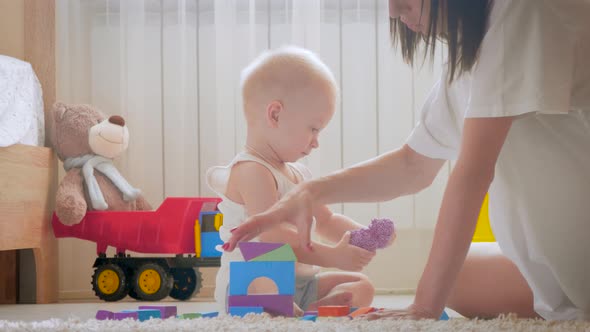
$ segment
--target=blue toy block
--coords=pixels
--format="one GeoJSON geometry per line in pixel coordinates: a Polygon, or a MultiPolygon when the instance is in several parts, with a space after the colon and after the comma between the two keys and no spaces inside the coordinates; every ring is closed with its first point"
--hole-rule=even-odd
{"type": "Polygon", "coordinates": [[[175,317],[177,314],[177,307],[175,306],[153,306],[148,305],[144,306],[139,306],[139,309],[142,310],[148,309],[155,310],[159,310],[160,312],[160,316],[163,320],[164,319],[171,317],[175,317]]]}
{"type": "Polygon", "coordinates": [[[443,311],[439,319],[440,320],[449,320],[449,317],[447,313],[443,310],[443,311]]]}
{"type": "Polygon", "coordinates": [[[277,286],[279,295],[291,295],[295,294],[295,265],[293,261],[283,262],[259,261],[261,262],[230,262],[230,276],[229,295],[247,295],[248,287],[252,281],[260,277],[265,277],[269,278],[275,282],[277,286]]]}
{"type": "Polygon", "coordinates": [[[222,253],[216,249],[216,245],[222,245],[225,243],[220,239],[219,232],[202,232],[201,235],[201,257],[221,257],[222,253]]]}
{"type": "Polygon", "coordinates": [[[212,318],[217,317],[219,313],[217,312],[209,312],[205,313],[202,313],[202,317],[205,318],[212,318]]]}
{"type": "Polygon", "coordinates": [[[315,315],[305,315],[301,317],[300,320],[312,321],[315,322],[317,318],[317,316],[315,315]]]}
{"type": "Polygon", "coordinates": [[[125,313],[137,313],[137,318],[139,321],[143,321],[148,320],[151,318],[161,318],[161,314],[160,310],[154,309],[141,309],[137,310],[124,310],[120,312],[125,313]]]}
{"type": "Polygon", "coordinates": [[[235,316],[244,317],[246,314],[251,313],[259,314],[264,312],[264,311],[263,307],[257,306],[232,306],[230,307],[229,308],[229,314],[233,316],[235,316]]]}

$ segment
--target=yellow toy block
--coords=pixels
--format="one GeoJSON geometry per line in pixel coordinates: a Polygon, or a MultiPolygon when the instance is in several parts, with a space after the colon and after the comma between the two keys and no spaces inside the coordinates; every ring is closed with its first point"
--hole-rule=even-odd
{"type": "Polygon", "coordinates": [[[486,195],[483,203],[481,208],[472,242],[494,242],[496,241],[491,228],[489,218],[489,213],[488,208],[489,200],[488,195],[486,195]]]}
{"type": "Polygon", "coordinates": [[[223,224],[223,214],[219,213],[217,213],[214,218],[214,226],[216,231],[219,231],[220,228],[223,224]]]}
{"type": "Polygon", "coordinates": [[[195,251],[196,257],[201,257],[201,229],[200,224],[198,219],[196,219],[195,222],[194,231],[195,251]]]}

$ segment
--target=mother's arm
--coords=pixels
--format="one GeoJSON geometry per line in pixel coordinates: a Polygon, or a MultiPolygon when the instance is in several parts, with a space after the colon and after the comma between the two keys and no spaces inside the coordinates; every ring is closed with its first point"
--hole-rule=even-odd
{"type": "Polygon", "coordinates": [[[311,248],[310,234],[313,214],[319,206],[339,202],[373,202],[389,200],[401,196],[415,193],[429,186],[434,179],[444,163],[444,160],[428,158],[416,152],[405,144],[402,148],[382,155],[367,161],[339,171],[325,177],[306,182],[291,191],[265,212],[252,217],[233,231],[232,238],[222,247],[229,251],[233,250],[237,242],[250,240],[261,232],[275,224],[286,222],[296,225],[302,247],[311,248]]]}
{"type": "Polygon", "coordinates": [[[435,229],[434,238],[427,263],[417,288],[414,304],[406,310],[385,311],[374,315],[369,315],[369,318],[390,317],[427,318],[438,318],[442,312],[457,277],[461,269],[470,245],[483,199],[494,177],[496,163],[501,150],[513,121],[513,117],[503,117],[499,118],[474,118],[465,120],[460,154],[447,184],[435,229]]]}
{"type": "Polygon", "coordinates": [[[377,202],[390,200],[402,196],[414,194],[426,188],[432,183],[445,161],[441,159],[433,159],[420,154],[405,144],[402,148],[392,151],[321,178],[306,183],[305,187],[311,194],[314,204],[327,204],[343,202],[377,202]]]}

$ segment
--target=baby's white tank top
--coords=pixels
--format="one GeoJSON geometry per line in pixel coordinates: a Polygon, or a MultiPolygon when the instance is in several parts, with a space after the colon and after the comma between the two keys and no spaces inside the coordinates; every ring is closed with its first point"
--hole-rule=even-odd
{"type": "MultiPolygon", "coordinates": [[[[296,186],[290,179],[267,162],[247,152],[241,152],[235,156],[233,160],[226,166],[216,166],[209,169],[206,175],[206,179],[208,186],[223,200],[218,204],[218,208],[223,215],[223,223],[219,230],[220,237],[223,242],[227,242],[231,236],[230,230],[240,225],[248,216],[244,205],[235,202],[227,198],[225,195],[230,174],[233,166],[240,162],[250,161],[256,162],[266,167],[272,174],[276,182],[279,199],[296,186]]],[[[226,312],[227,296],[227,290],[229,283],[229,262],[234,261],[244,261],[240,251],[236,249],[232,252],[223,252],[221,258],[221,265],[216,277],[216,284],[214,296],[216,301],[219,306],[219,313],[222,314],[226,312]]],[[[312,178],[311,173],[307,167],[300,163],[287,163],[289,167],[297,173],[300,181],[306,181],[312,178]]],[[[319,267],[297,263],[296,270],[298,275],[313,275],[319,271],[319,267]]],[[[250,241],[258,241],[257,237],[250,241]]]]}

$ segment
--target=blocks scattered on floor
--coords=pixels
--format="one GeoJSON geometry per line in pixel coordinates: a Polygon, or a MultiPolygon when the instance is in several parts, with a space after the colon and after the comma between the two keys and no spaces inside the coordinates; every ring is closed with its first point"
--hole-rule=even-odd
{"type": "Polygon", "coordinates": [[[177,318],[181,319],[210,318],[218,316],[218,312],[198,313],[188,313],[177,315],[177,306],[140,306],[137,310],[133,309],[129,310],[124,310],[117,312],[113,312],[105,310],[98,310],[95,317],[98,320],[117,320],[132,319],[141,321],[145,321],[151,319],[158,319],[177,318]]]}

